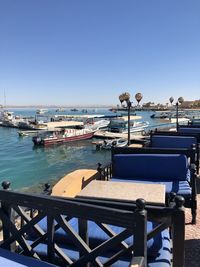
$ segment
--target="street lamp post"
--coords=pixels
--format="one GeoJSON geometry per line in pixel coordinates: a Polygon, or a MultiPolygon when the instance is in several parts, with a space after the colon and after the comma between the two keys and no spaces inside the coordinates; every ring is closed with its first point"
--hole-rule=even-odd
{"type": "Polygon", "coordinates": [[[178,112],[179,102],[181,105],[184,101],[183,97],[179,97],[177,102],[176,103],[176,129],[178,132],[178,112]]]}
{"type": "Polygon", "coordinates": [[[128,147],[130,144],[130,116],[131,102],[130,100],[127,101],[128,113],[128,147]]]}
{"type": "Polygon", "coordinates": [[[127,92],[124,93],[119,96],[119,101],[120,99],[121,104],[125,101],[127,105],[128,113],[128,147],[130,144],[130,111],[132,103],[131,104],[130,98],[130,94],[127,92]]]}

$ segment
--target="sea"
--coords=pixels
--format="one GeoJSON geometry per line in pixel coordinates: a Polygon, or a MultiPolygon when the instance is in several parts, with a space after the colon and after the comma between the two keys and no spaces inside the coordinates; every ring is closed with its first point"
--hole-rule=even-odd
{"type": "MultiPolygon", "coordinates": [[[[34,147],[32,140],[32,136],[19,137],[18,133],[18,129],[0,127],[0,184],[3,181],[9,181],[11,184],[11,189],[14,190],[26,192],[26,191],[39,193],[43,191],[44,185],[47,182],[53,185],[62,177],[71,172],[77,169],[96,169],[98,163],[105,163],[111,160],[111,152],[107,150],[97,151],[95,146],[92,142],[92,140],[79,141],[45,147],[34,147]]],[[[149,118],[154,112],[144,111],[138,111],[137,115],[142,117],[140,121],[149,121],[149,130],[157,127],[166,125],[157,120],[149,118]]],[[[25,108],[21,109],[17,108],[18,109],[9,109],[9,111],[13,111],[15,115],[30,116],[34,116],[36,113],[36,109],[25,108]]],[[[108,108],[98,108],[94,109],[87,109],[87,114],[114,115],[108,108]]],[[[76,112],[66,109],[64,114],[83,114],[81,108],[76,112]]],[[[49,114],[56,114],[56,109],[49,109],[49,114]]]]}

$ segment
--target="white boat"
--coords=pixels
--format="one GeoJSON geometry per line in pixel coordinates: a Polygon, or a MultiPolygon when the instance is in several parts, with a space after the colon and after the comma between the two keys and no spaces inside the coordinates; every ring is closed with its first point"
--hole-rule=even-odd
{"type": "Polygon", "coordinates": [[[15,116],[14,113],[15,112],[6,111],[8,110],[3,110],[2,112],[1,110],[0,116],[1,126],[6,127],[8,127],[17,128],[19,124],[19,122],[24,121],[24,119],[19,116],[15,116]]]}
{"type": "Polygon", "coordinates": [[[96,143],[96,149],[98,150],[102,149],[109,150],[113,147],[123,147],[127,146],[128,142],[128,140],[124,138],[117,138],[119,139],[105,140],[102,142],[96,143]]]}
{"type": "Polygon", "coordinates": [[[95,120],[87,120],[85,126],[86,130],[87,129],[97,130],[107,128],[110,123],[110,120],[100,119],[102,120],[93,121],[95,120]]]}
{"type": "MultiPolygon", "coordinates": [[[[169,119],[176,118],[177,114],[176,111],[172,110],[173,111],[167,111],[163,112],[165,111],[160,112],[162,111],[157,111],[149,117],[156,119],[169,119]]],[[[178,117],[181,118],[188,118],[191,116],[188,113],[188,112],[180,110],[178,112],[178,117]]]]}
{"type": "MultiPolygon", "coordinates": [[[[128,125],[127,121],[123,121],[118,119],[119,120],[113,120],[110,125],[110,128],[111,132],[124,133],[128,133],[128,125]]],[[[145,122],[140,121],[142,122],[131,121],[130,124],[130,133],[141,132],[146,128],[149,127],[149,122],[145,121],[145,122]]]]}
{"type": "Polygon", "coordinates": [[[38,109],[37,111],[36,109],[36,114],[44,114],[48,112],[48,109],[38,109]]]}
{"type": "MultiPolygon", "coordinates": [[[[145,128],[149,127],[149,122],[145,121],[147,122],[135,122],[135,124],[130,125],[130,133],[143,132],[145,128]]],[[[128,133],[128,127],[125,127],[127,128],[123,129],[121,133],[128,133]]]]}
{"type": "Polygon", "coordinates": [[[60,108],[56,109],[56,112],[64,112],[66,110],[63,108],[60,108]]]}

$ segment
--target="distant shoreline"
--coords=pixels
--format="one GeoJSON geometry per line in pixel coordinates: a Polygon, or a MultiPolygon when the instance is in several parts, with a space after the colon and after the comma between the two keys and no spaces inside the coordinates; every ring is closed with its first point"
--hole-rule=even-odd
{"type": "Polygon", "coordinates": [[[111,108],[114,106],[110,105],[111,106],[107,105],[94,105],[88,106],[90,105],[86,106],[72,105],[63,106],[57,105],[59,106],[53,105],[32,105],[28,106],[22,105],[8,105],[5,107],[1,107],[5,109],[8,108],[111,108]]]}
{"type": "MultiPolygon", "coordinates": [[[[61,108],[66,109],[76,108],[81,109],[89,109],[104,108],[106,109],[117,108],[117,106],[111,105],[90,105],[86,106],[76,105],[68,105],[64,106],[58,105],[59,106],[53,105],[16,105],[8,105],[5,107],[0,105],[0,110],[3,109],[10,109],[14,108],[18,109],[22,108],[27,109],[57,109],[61,108]]],[[[137,110],[136,108],[136,111],[163,111],[161,112],[167,111],[171,111],[169,108],[168,110],[162,109],[149,109],[143,108],[145,109],[137,110]]],[[[182,110],[195,111],[200,111],[200,108],[181,108],[182,110]]]]}

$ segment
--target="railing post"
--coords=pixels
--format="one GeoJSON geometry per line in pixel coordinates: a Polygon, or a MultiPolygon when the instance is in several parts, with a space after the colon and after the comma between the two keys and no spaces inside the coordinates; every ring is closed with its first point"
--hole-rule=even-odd
{"type": "Polygon", "coordinates": [[[52,193],[52,189],[50,184],[49,183],[45,183],[44,186],[45,187],[43,191],[44,194],[46,195],[50,195],[52,193]]]}
{"type": "Polygon", "coordinates": [[[192,218],[192,224],[196,224],[196,218],[197,202],[197,190],[196,181],[197,177],[196,172],[196,168],[195,164],[192,164],[191,167],[191,181],[192,193],[191,202],[192,218]]]}
{"type": "Polygon", "coordinates": [[[97,170],[99,174],[99,180],[102,180],[102,167],[101,169],[102,164],[100,163],[98,163],[97,166],[97,170]]]}
{"type": "Polygon", "coordinates": [[[184,266],[184,249],[185,229],[185,221],[184,206],[183,206],[185,201],[183,197],[181,196],[176,196],[175,199],[175,203],[173,215],[172,230],[173,250],[173,267],[177,267],[184,266]]]}
{"type": "Polygon", "coordinates": [[[48,258],[51,263],[54,263],[55,259],[55,255],[54,242],[55,226],[54,222],[54,218],[49,214],[47,214],[47,252],[48,258]]]}
{"type": "Polygon", "coordinates": [[[144,199],[137,199],[136,202],[137,210],[139,213],[143,218],[142,223],[140,223],[138,231],[137,230],[134,234],[134,244],[135,242],[134,250],[134,254],[137,258],[137,256],[141,256],[144,257],[144,267],[148,266],[147,265],[147,213],[145,209],[145,205],[146,203],[144,199]]]}
{"type": "MultiPolygon", "coordinates": [[[[3,201],[1,203],[1,208],[4,213],[8,218],[11,222],[14,222],[14,213],[11,207],[11,205],[3,201]]],[[[4,220],[2,220],[3,238],[4,241],[10,237],[11,235],[10,231],[9,230],[8,226],[4,220]]],[[[3,190],[7,191],[10,190],[10,182],[8,181],[4,181],[3,180],[2,185],[3,190]]],[[[11,251],[15,251],[16,247],[15,243],[6,246],[5,248],[11,251]]]]}
{"type": "MultiPolygon", "coordinates": [[[[79,217],[78,221],[78,225],[79,235],[88,246],[89,246],[88,228],[88,221],[84,219],[80,219],[79,217]]],[[[80,266],[84,267],[89,267],[91,266],[90,263],[86,263],[80,266]]],[[[83,255],[84,257],[84,253],[83,252],[79,252],[80,259],[83,255]]]]}

